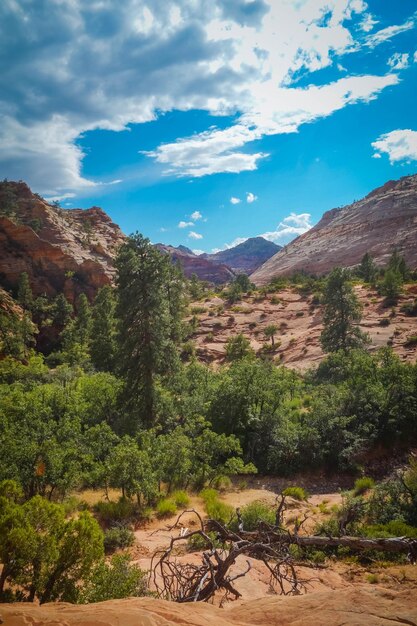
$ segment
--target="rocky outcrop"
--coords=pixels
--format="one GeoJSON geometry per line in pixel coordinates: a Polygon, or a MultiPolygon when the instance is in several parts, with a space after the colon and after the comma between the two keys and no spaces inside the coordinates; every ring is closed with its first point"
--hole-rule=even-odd
{"type": "Polygon", "coordinates": [[[234,272],[250,274],[253,272],[281,249],[278,245],[261,237],[253,237],[231,248],[212,254],[206,254],[202,255],[205,259],[218,263],[223,263],[229,266],[234,272]]]}
{"type": "Polygon", "coordinates": [[[405,257],[407,264],[413,268],[417,267],[417,175],[402,178],[397,181],[390,181],[381,187],[373,191],[363,199],[345,207],[333,209],[325,213],[319,223],[307,232],[293,241],[271,258],[252,274],[251,278],[256,285],[267,284],[274,276],[289,275],[299,270],[319,275],[327,272],[336,266],[351,267],[357,265],[365,253],[369,252],[374,258],[378,265],[384,266],[395,249],[405,257]]]}
{"type": "Polygon", "coordinates": [[[77,209],[65,210],[48,203],[37,194],[33,194],[24,182],[2,182],[0,186],[0,283],[8,289],[16,287],[22,272],[27,272],[34,294],[52,296],[62,291],[71,302],[82,292],[92,297],[99,287],[111,282],[114,275],[113,259],[119,246],[124,240],[124,235],[116,224],[99,208],[95,207],[85,210],[77,209]]]}
{"type": "Polygon", "coordinates": [[[79,605],[52,603],[39,606],[29,603],[0,604],[0,619],[10,626],[23,626],[29,624],[40,626],[127,626],[172,626],[180,624],[184,626],[299,626],[313,624],[319,626],[333,626],[337,624],[349,626],[385,626],[389,624],[412,625],[417,624],[417,607],[413,591],[393,591],[386,589],[362,585],[344,589],[332,590],[297,596],[274,596],[249,602],[237,603],[231,602],[222,609],[205,603],[182,604],[147,598],[116,600],[87,605],[79,605]]]}
{"type": "Polygon", "coordinates": [[[196,255],[190,250],[184,246],[180,246],[176,247],[158,243],[156,247],[161,251],[169,254],[174,262],[179,264],[185,274],[189,279],[194,273],[200,280],[210,282],[216,284],[224,284],[234,279],[234,272],[226,265],[222,263],[209,260],[202,255],[196,255]]]}

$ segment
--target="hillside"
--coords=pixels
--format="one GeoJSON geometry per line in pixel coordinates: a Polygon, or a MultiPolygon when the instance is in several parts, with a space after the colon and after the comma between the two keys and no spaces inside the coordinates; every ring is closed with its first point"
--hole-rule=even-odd
{"type": "Polygon", "coordinates": [[[186,277],[189,278],[194,274],[201,280],[210,282],[216,284],[220,284],[228,282],[234,278],[234,272],[226,264],[206,259],[203,255],[195,255],[191,250],[184,246],[180,246],[176,247],[159,243],[155,246],[161,251],[170,254],[172,260],[180,265],[186,277]]]}
{"type": "Polygon", "coordinates": [[[281,249],[278,245],[261,237],[252,237],[241,243],[228,249],[212,254],[208,254],[200,255],[207,259],[219,263],[223,263],[227,265],[236,272],[250,274],[254,271],[281,249]]]}
{"type": "Polygon", "coordinates": [[[408,265],[414,269],[417,265],[417,174],[392,181],[369,193],[364,199],[344,207],[333,209],[325,213],[317,225],[287,245],[252,274],[251,278],[256,285],[265,285],[275,276],[288,275],[298,271],[304,271],[314,274],[324,274],[336,266],[350,267],[358,264],[365,253],[369,252],[374,258],[378,265],[384,266],[394,249],[404,256],[408,265]]]}
{"type": "MultiPolygon", "coordinates": [[[[322,328],[322,311],[320,305],[316,303],[313,295],[304,295],[297,288],[284,288],[275,294],[262,296],[245,296],[239,304],[231,305],[223,298],[217,296],[203,302],[191,304],[191,311],[198,319],[198,326],[193,336],[198,358],[204,362],[218,364],[224,361],[227,341],[229,337],[241,333],[250,340],[252,348],[258,352],[271,343],[264,337],[264,329],[271,324],[275,324],[278,328],[275,339],[275,348],[268,354],[279,360],[280,364],[299,370],[305,370],[321,361],[325,357],[319,341],[322,328]]],[[[403,305],[413,302],[416,296],[414,285],[410,285],[400,298],[397,306],[389,309],[384,305],[383,299],[375,290],[365,286],[356,286],[356,292],[363,307],[363,314],[361,328],[371,336],[370,351],[388,345],[405,361],[414,362],[416,357],[415,347],[405,345],[409,337],[417,334],[417,318],[407,316],[402,309],[403,305]]]]}
{"type": "Polygon", "coordinates": [[[0,283],[7,288],[15,288],[22,272],[27,272],[35,295],[45,294],[51,296],[63,292],[69,300],[73,301],[78,294],[83,292],[90,296],[94,295],[98,288],[111,282],[114,275],[113,259],[118,247],[124,241],[124,235],[116,224],[99,207],[93,207],[87,210],[75,209],[65,210],[51,204],[32,192],[24,182],[2,182],[0,188],[0,283]]]}

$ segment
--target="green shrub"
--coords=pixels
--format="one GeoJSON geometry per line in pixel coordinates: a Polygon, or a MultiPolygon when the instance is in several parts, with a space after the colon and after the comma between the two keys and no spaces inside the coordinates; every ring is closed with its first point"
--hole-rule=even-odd
{"type": "Polygon", "coordinates": [[[213,482],[213,485],[218,491],[223,492],[231,489],[232,485],[232,482],[229,476],[217,476],[213,482]]]}
{"type": "Polygon", "coordinates": [[[309,555],[308,556],[309,560],[315,564],[322,564],[326,561],[326,556],[325,552],[318,550],[314,550],[307,554],[309,555]]]}
{"type": "Polygon", "coordinates": [[[108,554],[113,552],[117,549],[124,549],[133,545],[134,541],[134,534],[129,528],[121,526],[122,527],[114,527],[107,530],[104,535],[104,544],[105,552],[108,554]]]}
{"type": "Polygon", "coordinates": [[[214,500],[218,500],[219,494],[217,490],[212,488],[205,488],[199,493],[199,497],[203,499],[204,503],[207,504],[207,502],[214,500]]]}
{"type": "Polygon", "coordinates": [[[180,508],[184,509],[188,507],[190,503],[190,499],[187,493],[184,491],[179,490],[179,491],[174,492],[171,497],[177,507],[180,508]]]}
{"type": "Polygon", "coordinates": [[[102,524],[107,525],[116,523],[125,522],[133,518],[138,508],[129,500],[125,498],[120,498],[117,502],[109,501],[100,501],[94,506],[94,510],[99,520],[102,524]]]}
{"type": "Polygon", "coordinates": [[[112,599],[118,599],[130,597],[137,597],[147,595],[147,574],[143,571],[135,564],[130,563],[130,556],[123,554],[113,556],[109,563],[103,560],[96,566],[92,570],[86,583],[79,592],[78,602],[82,604],[100,602],[112,599]]]}
{"type": "Polygon", "coordinates": [[[292,486],[283,490],[282,494],[285,496],[291,497],[299,501],[307,500],[309,496],[309,495],[306,490],[300,487],[292,486]]]}
{"type": "Polygon", "coordinates": [[[366,578],[368,583],[372,584],[376,584],[379,582],[379,578],[378,574],[374,573],[370,573],[372,574],[368,574],[366,578]]]}
{"type": "Polygon", "coordinates": [[[385,524],[377,524],[364,526],[360,529],[360,533],[367,537],[372,538],[406,537],[417,539],[417,528],[409,525],[400,520],[393,520],[385,524]]]}
{"type": "Polygon", "coordinates": [[[62,505],[64,509],[65,513],[67,517],[72,515],[78,511],[85,510],[89,508],[86,502],[73,495],[74,496],[69,496],[63,501],[62,505]]]}
{"type": "MultiPolygon", "coordinates": [[[[242,507],[240,512],[242,517],[243,527],[245,531],[252,531],[257,529],[260,521],[271,525],[275,525],[275,512],[270,506],[260,501],[255,501],[242,507]]],[[[237,519],[233,520],[232,528],[237,529],[237,519]]]]}
{"type": "Polygon", "coordinates": [[[211,499],[206,502],[205,506],[207,514],[209,518],[217,521],[223,524],[229,524],[234,514],[234,510],[231,506],[224,503],[217,499],[211,499]]]}
{"type": "Polygon", "coordinates": [[[176,503],[171,499],[165,498],[160,500],[156,508],[156,513],[157,517],[161,519],[167,517],[169,517],[175,514],[177,509],[176,503]]]}
{"type": "Polygon", "coordinates": [[[381,319],[380,318],[379,324],[381,327],[385,327],[389,326],[391,322],[390,319],[391,318],[386,317],[381,319]]]}
{"type": "MultiPolygon", "coordinates": [[[[188,539],[188,550],[192,552],[193,551],[197,551],[199,552],[208,548],[211,545],[200,535],[196,534],[188,539]]],[[[215,547],[220,547],[220,543],[217,538],[217,534],[211,531],[207,533],[211,540],[212,540],[215,547]]]]}
{"type": "Polygon", "coordinates": [[[195,315],[199,314],[203,314],[207,311],[205,307],[201,306],[194,306],[192,307],[191,308],[191,314],[195,315]]]}
{"type": "Polygon", "coordinates": [[[353,491],[355,496],[357,496],[361,495],[365,493],[374,487],[374,483],[375,484],[373,479],[369,477],[363,477],[357,479],[354,484],[354,489],[353,491]]]}
{"type": "Polygon", "coordinates": [[[407,347],[412,347],[417,346],[417,335],[412,335],[408,337],[404,343],[404,346],[407,347]]]}

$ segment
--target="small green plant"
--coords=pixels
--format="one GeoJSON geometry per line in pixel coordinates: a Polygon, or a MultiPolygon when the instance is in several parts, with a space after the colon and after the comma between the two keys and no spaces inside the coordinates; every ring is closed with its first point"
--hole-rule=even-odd
{"type": "Polygon", "coordinates": [[[307,492],[304,488],[295,486],[290,486],[283,490],[282,494],[285,496],[291,497],[299,501],[303,501],[307,500],[309,496],[307,492]]]}
{"type": "Polygon", "coordinates": [[[192,315],[204,314],[208,311],[207,310],[205,307],[201,306],[193,306],[190,311],[192,315]]]}
{"type": "Polygon", "coordinates": [[[223,524],[229,524],[233,516],[234,512],[232,507],[219,500],[209,500],[205,506],[208,517],[223,524]]]}
{"type": "Polygon", "coordinates": [[[381,327],[385,327],[389,326],[391,322],[389,318],[387,317],[380,319],[379,324],[381,327]]]}
{"type": "Polygon", "coordinates": [[[313,550],[315,551],[311,551],[308,555],[309,560],[313,563],[316,564],[322,564],[326,561],[326,556],[325,552],[318,550],[313,550]]]}
{"type": "Polygon", "coordinates": [[[378,574],[374,573],[371,573],[366,576],[366,579],[369,584],[375,584],[379,583],[379,578],[378,574]]]}
{"type": "Polygon", "coordinates": [[[124,549],[133,545],[134,541],[134,534],[130,529],[126,527],[121,526],[119,527],[114,527],[107,530],[104,535],[104,546],[106,554],[112,553],[117,549],[124,549]]]}
{"type": "Polygon", "coordinates": [[[411,335],[410,337],[409,335],[404,343],[405,348],[406,347],[413,347],[417,346],[417,335],[411,335]]]}
{"type": "Polygon", "coordinates": [[[214,488],[221,492],[223,492],[229,490],[232,488],[232,482],[229,476],[219,476],[214,479],[213,483],[212,483],[214,488]]]}
{"type": "Polygon", "coordinates": [[[158,502],[156,509],[156,513],[157,517],[161,519],[172,516],[176,513],[177,509],[176,503],[172,499],[168,498],[164,498],[158,502]]]}
{"type": "MultiPolygon", "coordinates": [[[[255,501],[243,507],[240,512],[242,517],[243,527],[245,531],[252,531],[257,529],[260,522],[264,522],[271,525],[275,525],[275,512],[270,506],[260,501],[255,501]]],[[[234,519],[231,527],[237,530],[237,519],[234,519]]]]}
{"type": "Polygon", "coordinates": [[[109,525],[128,521],[134,517],[136,512],[136,507],[131,501],[126,498],[120,498],[117,502],[109,501],[100,501],[94,506],[94,510],[100,522],[104,525],[109,525]]]}
{"type": "Polygon", "coordinates": [[[375,484],[373,479],[369,477],[363,477],[357,479],[354,484],[354,489],[353,491],[355,496],[357,496],[361,495],[365,493],[374,487],[375,484]]]}
{"type": "Polygon", "coordinates": [[[175,492],[174,492],[171,497],[177,507],[180,508],[184,509],[188,507],[190,503],[190,499],[188,495],[185,491],[180,490],[175,492]]]}

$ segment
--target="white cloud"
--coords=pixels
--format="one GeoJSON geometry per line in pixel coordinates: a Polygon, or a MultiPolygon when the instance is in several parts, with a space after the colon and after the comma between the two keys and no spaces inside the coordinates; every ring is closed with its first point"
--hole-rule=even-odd
{"type": "Polygon", "coordinates": [[[0,166],[5,177],[26,179],[38,192],[51,195],[86,191],[100,183],[83,175],[82,166],[85,155],[79,140],[93,130],[124,131],[132,125],[153,121],[163,112],[201,110],[214,115],[235,115],[236,123],[229,128],[214,129],[156,147],[146,153],[170,175],[199,177],[220,172],[253,171],[267,155],[249,144],[267,135],[297,131],[302,124],[320,119],[349,104],[377,97],[382,89],[396,83],[392,76],[348,76],[343,80],[303,89],[294,87],[294,81],[301,73],[305,76],[338,63],[342,55],[359,52],[364,45],[373,47],[415,26],[414,16],[400,26],[390,26],[370,35],[363,36],[376,24],[364,0],[172,0],[167,11],[163,0],[97,0],[93,2],[37,0],[35,11],[30,2],[0,2],[0,25],[5,56],[16,61],[5,66],[0,74],[0,166]]]}
{"type": "Polygon", "coordinates": [[[391,70],[396,71],[400,70],[405,69],[409,66],[409,53],[395,53],[389,58],[387,63],[391,70]]]}
{"type": "Polygon", "coordinates": [[[203,217],[200,211],[194,211],[190,216],[192,220],[197,221],[201,219],[203,217]]]}
{"type": "Polygon", "coordinates": [[[417,161],[417,131],[409,129],[398,129],[382,135],[376,141],[371,144],[375,151],[374,158],[380,158],[382,154],[387,154],[391,164],[402,161],[406,162],[417,161]]]}
{"type": "Polygon", "coordinates": [[[181,229],[190,227],[194,226],[194,222],[192,222],[180,221],[178,224],[178,228],[182,228],[181,229]]]}
{"type": "Polygon", "coordinates": [[[192,251],[195,255],[199,255],[204,254],[204,251],[199,249],[193,249],[192,251]]]}
{"type": "Polygon", "coordinates": [[[417,63],[417,49],[414,53],[413,58],[413,62],[416,63],[417,63]]]}
{"type": "Polygon", "coordinates": [[[53,202],[59,202],[66,199],[73,198],[77,195],[74,193],[69,192],[61,195],[57,195],[53,196],[45,197],[45,200],[50,203],[53,202]]]}
{"type": "Polygon", "coordinates": [[[199,240],[203,238],[203,235],[199,233],[192,231],[191,230],[188,234],[188,237],[195,240],[199,240]]]}
{"type": "Polygon", "coordinates": [[[164,227],[162,227],[158,230],[163,233],[168,232],[168,229],[164,227]]]}
{"type": "Polygon", "coordinates": [[[364,14],[363,18],[359,25],[359,28],[366,33],[371,31],[376,24],[378,24],[378,21],[374,19],[374,18],[371,14],[367,13],[368,14],[364,14]]]}
{"type": "Polygon", "coordinates": [[[385,42],[402,33],[414,28],[416,21],[414,16],[410,19],[404,23],[400,25],[395,25],[384,28],[371,35],[367,38],[366,45],[372,48],[385,42]]]}
{"type": "Polygon", "coordinates": [[[254,194],[251,192],[247,192],[246,197],[246,202],[248,203],[252,203],[258,199],[258,197],[254,194]]]}
{"type": "Polygon", "coordinates": [[[268,240],[281,245],[285,244],[296,237],[308,231],[313,225],[311,222],[311,215],[307,213],[296,214],[293,211],[289,216],[285,217],[278,225],[275,231],[266,232],[260,235],[261,236],[268,240]]]}
{"type": "Polygon", "coordinates": [[[238,204],[242,201],[238,198],[233,196],[230,199],[230,203],[234,205],[238,204]]]}

